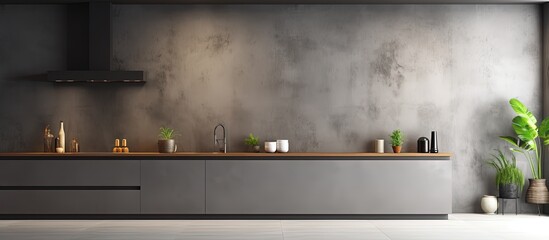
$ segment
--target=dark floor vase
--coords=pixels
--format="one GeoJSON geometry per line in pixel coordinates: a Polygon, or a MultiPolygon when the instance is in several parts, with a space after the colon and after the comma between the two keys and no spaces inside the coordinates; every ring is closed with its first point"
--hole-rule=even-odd
{"type": "Polygon", "coordinates": [[[526,193],[526,200],[528,203],[537,204],[544,204],[549,203],[549,192],[546,186],[546,179],[529,179],[529,183],[530,183],[526,193]]]}
{"type": "Polygon", "coordinates": [[[518,198],[518,186],[515,184],[503,184],[499,186],[499,196],[503,198],[514,199],[514,198],[518,198]]]}

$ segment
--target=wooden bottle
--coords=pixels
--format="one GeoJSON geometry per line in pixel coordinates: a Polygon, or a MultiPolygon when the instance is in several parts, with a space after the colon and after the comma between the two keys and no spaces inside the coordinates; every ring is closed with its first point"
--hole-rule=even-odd
{"type": "Polygon", "coordinates": [[[120,146],[120,141],[119,139],[115,139],[115,145],[113,149],[113,153],[117,153],[122,152],[122,150],[120,146]]]}
{"type": "Polygon", "coordinates": [[[126,139],[122,139],[122,143],[121,152],[125,153],[129,153],[129,148],[127,146],[127,141],[126,139]]]}

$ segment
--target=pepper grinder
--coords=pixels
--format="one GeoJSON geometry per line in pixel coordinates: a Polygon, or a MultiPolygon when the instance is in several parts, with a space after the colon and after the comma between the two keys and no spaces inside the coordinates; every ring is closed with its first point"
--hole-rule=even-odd
{"type": "Polygon", "coordinates": [[[438,153],[438,148],[437,137],[437,133],[436,131],[432,131],[431,134],[431,145],[430,152],[433,153],[438,153]]]}

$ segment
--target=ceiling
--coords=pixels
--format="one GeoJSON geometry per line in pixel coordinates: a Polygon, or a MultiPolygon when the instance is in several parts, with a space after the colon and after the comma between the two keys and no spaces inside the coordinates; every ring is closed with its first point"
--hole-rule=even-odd
{"type": "MultiPolygon", "coordinates": [[[[532,3],[540,3],[549,2],[549,0],[110,0],[114,4],[509,4],[532,3]]],[[[0,0],[0,4],[61,4],[68,3],[89,2],[90,0],[11,0],[0,0]]],[[[90,1],[106,1],[104,0],[92,0],[90,1]]]]}

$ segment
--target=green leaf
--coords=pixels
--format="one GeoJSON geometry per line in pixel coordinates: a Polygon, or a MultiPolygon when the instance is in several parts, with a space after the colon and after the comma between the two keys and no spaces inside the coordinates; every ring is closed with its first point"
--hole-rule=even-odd
{"type": "Polygon", "coordinates": [[[512,120],[513,124],[513,128],[518,136],[521,140],[526,141],[532,140],[538,137],[537,126],[530,121],[529,120],[529,119],[522,116],[517,116],[512,120]]]}
{"type": "Polygon", "coordinates": [[[548,145],[545,143],[548,138],[549,140],[549,118],[547,118],[543,120],[540,126],[538,132],[539,130],[539,135],[544,141],[544,145],[548,145]]]}
{"type": "Polygon", "coordinates": [[[515,98],[513,98],[509,100],[509,102],[513,110],[518,114],[523,114],[527,112],[528,112],[528,110],[526,106],[521,102],[517,99],[515,98]]]}
{"type": "Polygon", "coordinates": [[[522,150],[514,148],[510,148],[510,150],[513,152],[520,153],[524,153],[522,150]]]}
{"type": "Polygon", "coordinates": [[[534,150],[535,146],[536,148],[535,142],[534,140],[530,140],[528,141],[522,141],[519,143],[519,147],[521,148],[529,151],[534,150]]]}
{"type": "Polygon", "coordinates": [[[535,117],[528,109],[524,104],[517,99],[516,98],[512,98],[509,102],[514,111],[520,116],[522,116],[526,118],[530,121],[531,121],[534,126],[537,122],[537,121],[535,117]]]}
{"type": "Polygon", "coordinates": [[[521,140],[511,136],[500,136],[499,138],[507,142],[513,146],[517,148],[520,148],[526,150],[533,150],[534,146],[534,140],[526,141],[521,141],[521,140]]]}
{"type": "Polygon", "coordinates": [[[518,148],[520,148],[520,146],[518,145],[520,141],[516,138],[511,136],[500,136],[499,138],[505,141],[518,148]]]}

